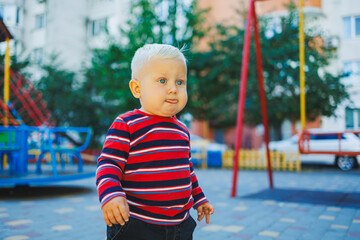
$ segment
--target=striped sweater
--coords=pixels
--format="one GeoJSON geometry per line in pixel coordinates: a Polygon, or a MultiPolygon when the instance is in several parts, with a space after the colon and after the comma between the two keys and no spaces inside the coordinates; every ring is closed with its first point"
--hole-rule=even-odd
{"type": "Polygon", "coordinates": [[[126,197],[130,210],[130,216],[153,224],[164,225],[174,225],[179,224],[189,217],[189,210],[192,206],[196,208],[207,201],[198,183],[191,161],[189,133],[185,125],[175,117],[171,118],[149,115],[137,109],[118,116],[112,124],[107,134],[103,148],[98,160],[98,165],[96,173],[96,182],[100,201],[102,206],[115,197],[119,196],[126,197]]]}

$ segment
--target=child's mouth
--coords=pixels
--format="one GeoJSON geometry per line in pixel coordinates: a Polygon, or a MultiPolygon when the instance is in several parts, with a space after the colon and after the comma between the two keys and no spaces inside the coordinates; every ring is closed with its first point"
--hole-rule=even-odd
{"type": "Polygon", "coordinates": [[[174,104],[178,103],[178,100],[176,99],[167,99],[165,102],[172,104],[174,104]]]}

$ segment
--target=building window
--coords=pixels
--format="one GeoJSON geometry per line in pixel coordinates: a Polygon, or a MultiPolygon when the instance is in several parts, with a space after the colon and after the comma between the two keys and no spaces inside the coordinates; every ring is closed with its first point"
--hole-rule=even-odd
{"type": "Polygon", "coordinates": [[[36,48],[35,50],[34,48],[33,55],[33,63],[38,64],[42,64],[43,60],[43,48],[36,48]]]}
{"type": "Polygon", "coordinates": [[[37,29],[41,29],[45,27],[46,20],[45,18],[45,14],[38,14],[40,15],[36,15],[35,18],[35,28],[37,29]]]}
{"type": "Polygon", "coordinates": [[[351,37],[351,18],[349,17],[344,17],[343,20],[343,38],[346,39],[350,39],[351,37]]]}
{"type": "Polygon", "coordinates": [[[0,17],[3,21],[4,19],[4,6],[0,6],[0,17]]]}
{"type": "Polygon", "coordinates": [[[360,16],[353,16],[349,17],[344,17],[342,20],[343,24],[343,37],[344,39],[348,39],[359,38],[360,36],[360,16]]]}
{"type": "Polygon", "coordinates": [[[360,61],[347,61],[343,63],[343,73],[342,82],[343,84],[348,86],[355,85],[360,85],[360,61]]]}
{"type": "Polygon", "coordinates": [[[356,17],[355,20],[355,35],[356,37],[360,37],[360,17],[356,17]]]}
{"type": "Polygon", "coordinates": [[[106,32],[107,28],[107,20],[105,17],[104,19],[100,19],[91,21],[91,35],[93,36],[97,36],[101,34],[106,32]]]}
{"type": "Polygon", "coordinates": [[[16,9],[16,25],[19,25],[20,19],[20,9],[18,6],[16,9]]]}
{"type": "Polygon", "coordinates": [[[345,112],[346,128],[349,129],[360,129],[360,109],[348,108],[347,109],[346,107],[345,112]]]}

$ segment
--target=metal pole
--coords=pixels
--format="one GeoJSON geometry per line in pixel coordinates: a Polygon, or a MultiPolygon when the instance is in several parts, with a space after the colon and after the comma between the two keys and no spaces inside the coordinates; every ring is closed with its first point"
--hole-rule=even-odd
{"type": "Polygon", "coordinates": [[[305,96],[305,74],[304,70],[305,60],[305,51],[304,44],[305,46],[304,33],[304,25],[303,4],[303,0],[300,0],[299,11],[299,41],[300,69],[300,101],[301,113],[300,111],[301,119],[301,123],[302,129],[305,129],[306,125],[306,108],[305,103],[306,105],[305,96]]]}
{"type": "Polygon", "coordinates": [[[242,138],[243,120],[245,103],[246,95],[246,90],[248,70],[249,60],[250,47],[251,35],[251,29],[253,18],[253,12],[254,0],[249,0],[249,7],[247,21],[246,25],[245,40],[243,50],[242,64],[241,73],[241,79],[239,93],[239,98],[237,116],[236,136],[235,149],[234,157],[233,178],[232,191],[231,196],[234,197],[236,196],[237,177],[238,173],[238,163],[240,147],[242,138]]]}
{"type": "Polygon", "coordinates": [[[9,86],[10,76],[9,72],[10,70],[10,66],[9,43],[10,39],[8,38],[6,38],[7,48],[6,47],[5,60],[4,79],[4,103],[5,107],[4,112],[4,126],[8,126],[8,113],[9,115],[8,105],[10,98],[10,90],[9,86]]]}
{"type": "Polygon", "coordinates": [[[271,189],[273,188],[273,183],[272,168],[270,156],[269,143],[269,137],[268,120],[266,102],[265,92],[264,87],[264,83],[262,63],[261,45],[260,40],[259,32],[255,7],[254,1],[253,3],[254,5],[252,9],[253,9],[254,24],[254,38],[255,42],[256,60],[257,70],[259,90],[260,95],[262,115],[264,128],[264,138],[266,149],[267,163],[267,167],[269,180],[269,184],[271,189]]]}

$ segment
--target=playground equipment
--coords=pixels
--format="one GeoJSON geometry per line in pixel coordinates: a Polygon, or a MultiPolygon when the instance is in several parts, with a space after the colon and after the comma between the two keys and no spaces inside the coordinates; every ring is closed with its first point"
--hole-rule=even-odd
{"type": "Polygon", "coordinates": [[[250,0],[248,14],[246,24],[245,40],[244,44],[240,84],[239,95],[239,99],[237,115],[236,137],[234,159],[233,176],[233,180],[231,196],[235,198],[236,194],[237,178],[239,166],[239,160],[240,146],[242,134],[243,126],[243,120],[246,96],[246,92],[248,69],[250,49],[251,33],[252,26],[254,30],[255,50],[256,52],[257,72],[259,89],[264,129],[264,137],[266,149],[267,168],[268,172],[269,182],[270,188],[273,188],[272,168],[271,164],[269,146],[269,136],[267,116],[265,93],[264,89],[264,85],[261,53],[259,32],[256,13],[255,6],[255,2],[260,0],[250,0]]]}
{"type": "Polygon", "coordinates": [[[311,131],[305,129],[300,132],[299,137],[298,144],[299,152],[302,154],[329,154],[334,155],[335,159],[334,163],[342,170],[347,171],[351,170],[354,167],[358,167],[359,163],[357,162],[357,158],[360,154],[360,147],[358,139],[354,139],[354,142],[350,142],[352,146],[349,146],[349,142],[346,142],[345,136],[351,138],[349,137],[357,138],[356,135],[360,135],[360,131],[339,131],[317,132],[311,131]],[[337,139],[337,143],[333,144],[329,144],[328,148],[311,147],[314,138],[327,139],[337,139]]]}
{"type": "MultiPolygon", "coordinates": [[[[243,125],[243,118],[246,95],[246,90],[249,58],[251,35],[251,27],[254,31],[255,50],[256,56],[258,81],[259,87],[264,129],[264,138],[266,149],[267,168],[270,188],[273,188],[272,167],[272,163],[269,148],[269,139],[267,119],[266,103],[264,91],[263,73],[262,66],[260,42],[255,5],[255,1],[266,1],[264,0],[249,0],[249,7],[246,25],[245,40],[244,44],[241,74],[239,94],[239,98],[236,133],[235,151],[233,160],[234,164],[233,171],[232,197],[236,197],[236,191],[239,160],[239,155],[241,154],[240,147],[243,125]]],[[[306,130],[306,112],[305,105],[306,101],[305,96],[305,73],[304,69],[305,63],[305,50],[304,29],[303,0],[299,0],[299,47],[300,69],[300,110],[302,131],[301,131],[298,143],[300,154],[333,154],[344,161],[344,165],[348,164],[344,160],[355,159],[356,161],[356,156],[360,154],[359,152],[350,152],[341,150],[341,134],[346,132],[332,132],[327,134],[337,134],[339,139],[339,147],[333,151],[313,151],[309,146],[310,135],[321,135],[321,133],[311,133],[306,130]]],[[[352,131],[354,134],[359,133],[355,131],[352,131]]]]}
{"type": "Polygon", "coordinates": [[[41,175],[42,171],[41,163],[47,153],[49,152],[53,176],[58,176],[58,169],[57,162],[61,162],[61,168],[64,169],[65,165],[64,155],[73,163],[73,159],[75,156],[78,160],[78,172],[83,172],[83,166],[82,159],[80,152],[86,149],[89,144],[91,137],[91,128],[79,128],[71,127],[67,128],[59,127],[34,127],[23,125],[18,126],[7,126],[9,127],[0,126],[0,135],[2,138],[0,143],[1,165],[1,170],[4,171],[3,157],[6,153],[9,158],[9,164],[8,175],[12,175],[19,176],[28,174],[28,163],[29,155],[34,155],[36,160],[36,173],[41,175]],[[80,143],[73,144],[68,138],[68,136],[75,135],[79,138],[81,138],[80,134],[84,134],[83,139],[80,143]]]}
{"type": "Polygon", "coordinates": [[[72,127],[54,127],[56,122],[52,119],[40,92],[35,89],[32,83],[19,74],[10,69],[9,42],[12,36],[0,18],[0,42],[7,41],[7,46],[4,70],[4,81],[0,81],[0,87],[4,88],[3,101],[0,100],[0,115],[2,126],[0,126],[0,186],[17,185],[26,185],[38,183],[46,183],[90,177],[94,175],[95,168],[88,169],[84,168],[82,157],[80,153],[88,147],[92,133],[92,129],[87,127],[78,128],[72,127]],[[30,163],[31,155],[35,160],[35,164],[30,163]],[[45,163],[51,163],[50,166],[45,163]],[[65,167],[67,162],[69,166],[65,167]]]}

